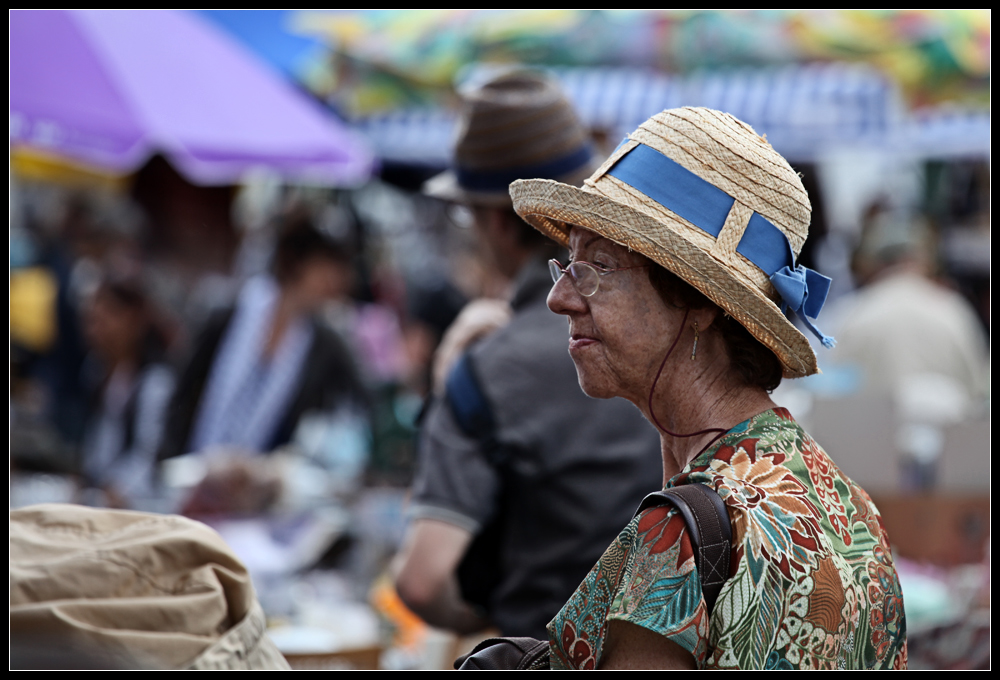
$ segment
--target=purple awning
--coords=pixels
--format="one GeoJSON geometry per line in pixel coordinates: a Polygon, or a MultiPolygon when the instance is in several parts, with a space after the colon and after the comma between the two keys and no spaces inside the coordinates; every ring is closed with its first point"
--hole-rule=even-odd
{"type": "Polygon", "coordinates": [[[10,138],[12,145],[46,151],[115,173],[135,171],[153,153],[162,152],[190,181],[201,184],[231,184],[252,168],[266,165],[289,180],[336,185],[358,184],[371,176],[373,157],[366,144],[310,98],[301,93],[223,33],[192,13],[167,11],[12,11],[10,15],[10,138]]]}

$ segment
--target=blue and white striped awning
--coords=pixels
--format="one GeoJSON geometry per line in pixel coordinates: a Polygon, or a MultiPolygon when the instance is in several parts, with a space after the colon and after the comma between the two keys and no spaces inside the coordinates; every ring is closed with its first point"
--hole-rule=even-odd
{"type": "Polygon", "coordinates": [[[991,119],[988,111],[972,111],[943,107],[917,111],[899,126],[893,139],[892,148],[901,155],[910,155],[920,158],[943,160],[956,159],[990,159],[991,119]]]}
{"type": "Polygon", "coordinates": [[[863,65],[835,64],[816,64],[768,70],[747,70],[690,77],[684,83],[681,105],[708,107],[729,112],[750,125],[788,159],[794,161],[811,161],[826,148],[848,144],[869,146],[884,138],[901,117],[902,107],[895,87],[877,72],[863,65]]]}
{"type": "Polygon", "coordinates": [[[682,96],[682,80],[649,70],[614,68],[562,68],[549,71],[559,82],[584,122],[593,129],[600,129],[609,132],[631,132],[642,122],[661,110],[678,106],[682,96]]]}
{"type": "Polygon", "coordinates": [[[366,137],[377,155],[383,162],[396,163],[442,169],[449,165],[454,141],[454,130],[457,117],[453,110],[426,109],[405,109],[369,117],[354,123],[354,127],[366,137]]]}
{"type": "Polygon", "coordinates": [[[895,90],[880,74],[865,66],[842,64],[818,64],[770,69],[745,69],[672,78],[661,74],[624,69],[565,69],[553,71],[587,124],[593,127],[619,131],[624,136],[649,117],[664,109],[682,106],[702,106],[729,112],[763,134],[787,157],[797,159],[810,158],[822,145],[850,140],[865,140],[885,134],[899,114],[900,109],[895,90]]]}
{"type": "MultiPolygon", "coordinates": [[[[897,86],[867,65],[832,63],[706,73],[683,77],[671,76],[649,70],[622,68],[555,68],[548,71],[560,82],[585,124],[617,140],[635,129],[640,123],[661,110],[682,106],[704,106],[726,111],[749,124],[790,161],[814,161],[827,150],[848,147],[924,150],[925,155],[989,154],[988,114],[984,114],[987,134],[983,136],[983,116],[961,121],[927,115],[916,119],[905,118],[897,86]]],[[[443,167],[447,166],[453,140],[454,112],[439,110],[409,110],[375,116],[355,123],[385,161],[443,167]]]]}

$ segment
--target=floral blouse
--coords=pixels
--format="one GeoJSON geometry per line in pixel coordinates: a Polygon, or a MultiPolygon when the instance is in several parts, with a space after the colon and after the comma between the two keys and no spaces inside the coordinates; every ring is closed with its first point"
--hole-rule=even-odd
{"type": "Polygon", "coordinates": [[[885,529],[877,510],[864,490],[846,477],[785,409],[777,408],[738,425],[693,461],[666,486],[700,482],[716,489],[728,507],[733,531],[732,571],[709,618],[703,599],[691,544],[682,518],[668,507],[651,508],[630,522],[548,626],[552,668],[597,668],[610,619],[621,619],[657,632],[691,652],[700,668],[906,668],[905,619],[901,592],[885,529]]]}

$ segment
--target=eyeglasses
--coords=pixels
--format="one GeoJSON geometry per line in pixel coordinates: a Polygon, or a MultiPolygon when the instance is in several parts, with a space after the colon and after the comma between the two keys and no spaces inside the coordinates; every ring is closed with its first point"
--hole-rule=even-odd
{"type": "Polygon", "coordinates": [[[553,259],[549,261],[549,270],[554,282],[557,283],[563,274],[568,274],[572,285],[579,294],[585,297],[590,297],[596,293],[600,284],[600,277],[604,276],[613,272],[639,268],[645,268],[650,265],[638,265],[634,266],[608,269],[582,261],[574,261],[564,268],[557,260],[553,259]]]}

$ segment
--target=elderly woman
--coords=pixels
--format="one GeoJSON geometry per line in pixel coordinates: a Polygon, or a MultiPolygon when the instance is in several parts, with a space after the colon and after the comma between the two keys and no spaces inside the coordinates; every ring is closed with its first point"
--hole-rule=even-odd
{"type": "Polygon", "coordinates": [[[537,229],[569,248],[570,265],[551,264],[556,282],[547,300],[551,310],[569,318],[569,347],[583,391],[597,398],[623,397],[633,402],[661,432],[664,485],[705,484],[716,490],[726,505],[733,531],[730,575],[710,616],[703,598],[688,533],[680,515],[664,506],[647,510],[632,519],[548,627],[552,668],[885,668],[906,666],[905,624],[901,593],[885,531],[870,499],[769,395],[781,380],[817,373],[816,358],[807,340],[784,315],[789,307],[828,347],[833,343],[812,324],[826,296],[830,280],[794,262],[808,231],[811,205],[798,177],[785,160],[741,121],[714,110],[685,108],[661,112],[629,137],[580,189],[547,180],[521,180],[510,186],[517,212],[537,229]]]}

